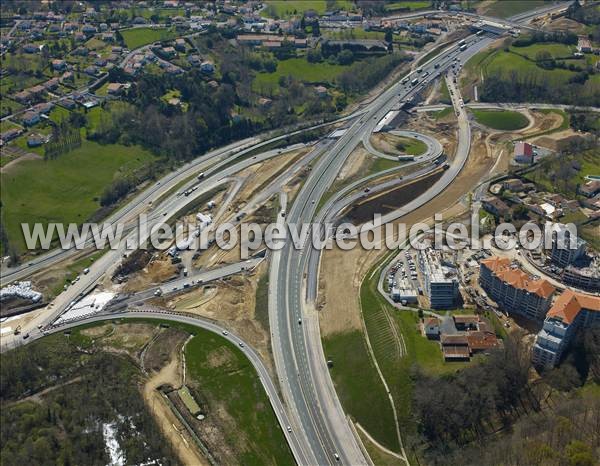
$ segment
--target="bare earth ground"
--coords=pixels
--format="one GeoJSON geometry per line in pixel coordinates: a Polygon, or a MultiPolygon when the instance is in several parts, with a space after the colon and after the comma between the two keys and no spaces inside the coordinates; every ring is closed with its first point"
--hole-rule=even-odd
{"type": "Polygon", "coordinates": [[[234,276],[227,280],[222,280],[176,297],[166,303],[173,309],[194,314],[216,320],[228,327],[255,348],[272,375],[274,374],[272,359],[270,352],[270,334],[257,320],[255,316],[256,290],[259,277],[266,271],[267,265],[263,262],[255,271],[234,276]]]}
{"type": "Polygon", "coordinates": [[[532,139],[529,141],[535,144],[549,149],[554,151],[559,150],[558,143],[562,140],[573,137],[577,137],[581,135],[572,129],[570,128],[565,130],[550,134],[549,135],[541,136],[532,139]]]}
{"type": "Polygon", "coordinates": [[[345,164],[340,171],[334,182],[334,187],[336,182],[344,182],[350,179],[352,179],[363,173],[366,169],[368,164],[368,159],[369,153],[363,148],[362,143],[348,158],[345,164]]]}
{"type": "Polygon", "coordinates": [[[143,386],[143,397],[159,425],[163,434],[171,444],[183,464],[208,465],[208,462],[196,447],[194,441],[164,399],[164,395],[156,388],[166,384],[176,387],[182,386],[183,380],[180,354],[182,341],[173,346],[169,362],[151,376],[143,386]]]}
{"type": "Polygon", "coordinates": [[[397,143],[403,140],[401,137],[386,133],[375,133],[371,138],[371,142],[373,146],[376,149],[386,154],[395,154],[397,155],[402,153],[396,147],[397,143]]]}

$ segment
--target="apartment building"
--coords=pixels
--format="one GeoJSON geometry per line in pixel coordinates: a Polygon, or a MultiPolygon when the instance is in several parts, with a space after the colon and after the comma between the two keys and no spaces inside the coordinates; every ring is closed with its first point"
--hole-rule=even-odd
{"type": "Polygon", "coordinates": [[[582,294],[567,289],[557,299],[547,314],[542,330],[538,334],[532,350],[532,362],[540,368],[551,368],[558,364],[564,351],[569,345],[578,329],[600,324],[600,297],[582,294]]]}
{"type": "Polygon", "coordinates": [[[551,299],[556,288],[546,280],[532,278],[519,268],[512,265],[510,259],[494,256],[481,260],[479,281],[481,286],[492,300],[508,313],[515,314],[534,320],[539,320],[543,319],[551,304],[551,299]]]}
{"type": "Polygon", "coordinates": [[[568,229],[566,225],[558,223],[552,224],[552,247],[549,255],[552,263],[560,267],[564,268],[573,263],[584,255],[586,242],[577,236],[573,236],[573,232],[568,229]]]}
{"type": "Polygon", "coordinates": [[[444,263],[440,252],[432,249],[429,249],[418,252],[418,261],[424,284],[424,290],[430,302],[431,309],[452,309],[456,307],[459,294],[459,286],[456,269],[444,263]]]}

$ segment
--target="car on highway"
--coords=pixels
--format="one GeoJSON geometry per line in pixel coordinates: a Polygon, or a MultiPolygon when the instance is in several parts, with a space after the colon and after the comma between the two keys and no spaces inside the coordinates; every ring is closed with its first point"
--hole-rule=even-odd
{"type": "Polygon", "coordinates": [[[287,427],[287,431],[290,432],[292,432],[292,430],[291,426],[288,425],[287,427]]]}
{"type": "Polygon", "coordinates": [[[243,342],[239,342],[239,346],[243,348],[245,346],[243,342]]]}
{"type": "Polygon", "coordinates": [[[228,331],[224,330],[223,329],[222,333],[225,337],[226,336],[228,335],[228,331]]]}

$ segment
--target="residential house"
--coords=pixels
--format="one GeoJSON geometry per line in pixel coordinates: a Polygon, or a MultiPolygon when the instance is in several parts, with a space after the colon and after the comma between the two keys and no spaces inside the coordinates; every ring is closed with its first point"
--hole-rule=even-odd
{"type": "Polygon", "coordinates": [[[514,150],[514,158],[517,163],[529,164],[533,163],[534,159],[534,154],[533,147],[531,144],[524,142],[516,142],[514,150]]]}
{"type": "Polygon", "coordinates": [[[185,39],[181,38],[179,38],[175,40],[175,45],[174,47],[177,51],[184,52],[186,51],[186,44],[185,39]]]}
{"type": "Polygon", "coordinates": [[[586,182],[583,186],[579,186],[578,190],[580,194],[588,198],[592,198],[600,193],[600,180],[593,180],[586,182]]]}
{"type": "Polygon", "coordinates": [[[63,71],[67,68],[67,64],[65,60],[57,59],[53,59],[51,63],[54,71],[63,71]]]}
{"type": "Polygon", "coordinates": [[[323,86],[319,85],[314,88],[315,94],[320,98],[324,98],[328,96],[327,88],[323,86]]]}
{"type": "Polygon", "coordinates": [[[213,63],[209,61],[205,61],[201,63],[200,68],[202,72],[210,74],[214,73],[215,69],[215,67],[213,63]]]}
{"type": "Polygon", "coordinates": [[[439,339],[440,333],[440,323],[438,318],[434,317],[430,318],[426,318],[423,324],[423,329],[426,337],[430,339],[439,339]]]}
{"type": "Polygon", "coordinates": [[[40,115],[37,113],[31,111],[27,111],[22,117],[22,121],[25,126],[32,126],[40,122],[40,115]]]}
{"type": "Polygon", "coordinates": [[[482,207],[488,212],[498,217],[502,217],[509,213],[510,209],[508,205],[500,199],[494,196],[486,198],[482,200],[482,207]]]}
{"type": "Polygon", "coordinates": [[[107,87],[107,93],[111,95],[119,95],[123,92],[124,85],[120,83],[109,83],[107,87]]]}

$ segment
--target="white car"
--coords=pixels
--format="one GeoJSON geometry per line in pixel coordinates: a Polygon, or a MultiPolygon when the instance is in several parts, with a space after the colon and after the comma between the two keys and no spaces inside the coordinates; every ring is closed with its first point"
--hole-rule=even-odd
{"type": "Polygon", "coordinates": [[[225,337],[226,336],[228,335],[228,331],[224,330],[223,329],[222,333],[225,337]]]}

